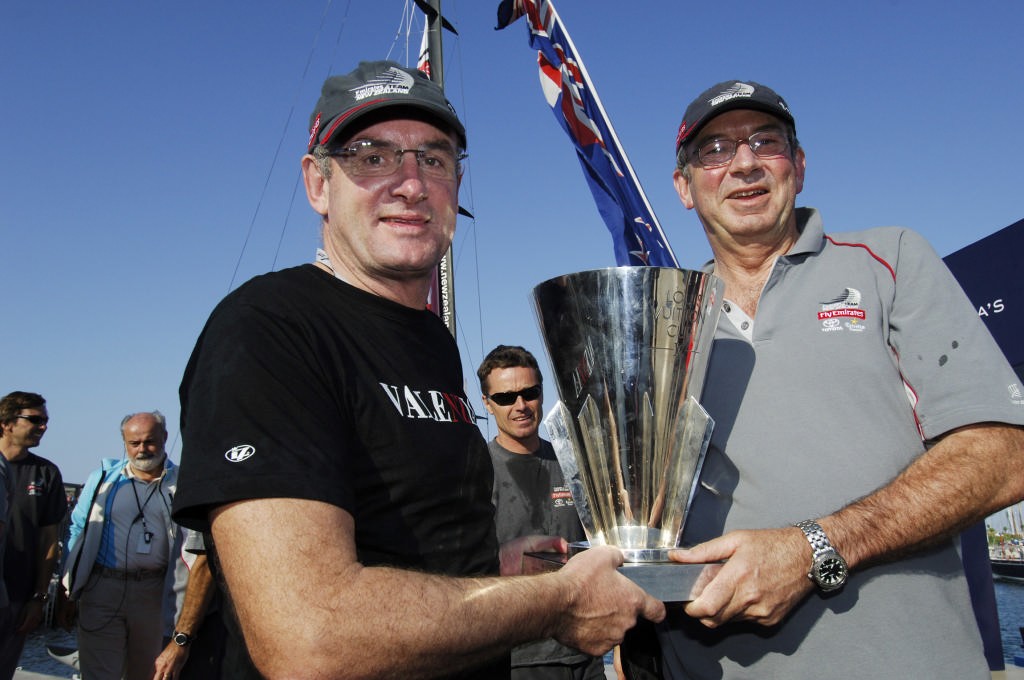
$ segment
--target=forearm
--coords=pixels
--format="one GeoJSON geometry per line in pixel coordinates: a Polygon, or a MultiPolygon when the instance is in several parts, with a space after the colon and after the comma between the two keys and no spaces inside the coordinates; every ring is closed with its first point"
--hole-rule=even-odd
{"type": "Polygon", "coordinates": [[[422,678],[471,667],[528,640],[555,637],[593,653],[610,649],[633,624],[638,613],[659,621],[664,608],[615,571],[622,554],[610,548],[596,548],[576,558],[556,573],[524,577],[455,578],[384,567],[365,567],[356,560],[352,515],[330,505],[293,499],[264,499],[221,507],[212,514],[215,550],[251,656],[261,673],[270,678],[291,676],[299,666],[309,678],[422,678]]]}
{"type": "Polygon", "coordinates": [[[199,628],[214,593],[214,585],[206,555],[199,555],[191,567],[181,609],[175,627],[176,631],[194,635],[199,628]]]}
{"type": "MultiPolygon", "coordinates": [[[[470,667],[530,639],[551,636],[553,613],[562,609],[567,595],[549,582],[553,579],[524,577],[459,579],[384,567],[365,567],[355,562],[342,565],[343,556],[336,554],[338,569],[325,580],[297,577],[283,590],[266,583],[257,587],[285,594],[264,603],[243,595],[250,587],[236,583],[237,564],[222,554],[221,563],[250,654],[260,671],[269,678],[286,677],[300,664],[311,678],[433,677],[442,671],[470,667]]],[[[293,563],[315,560],[317,556],[292,555],[293,563]]]]}
{"type": "Polygon", "coordinates": [[[945,539],[994,512],[1024,498],[1024,432],[1023,428],[993,424],[983,424],[963,428],[948,435],[909,466],[890,484],[819,521],[837,549],[852,566],[890,561],[915,550],[945,539]]]}
{"type": "Polygon", "coordinates": [[[567,588],[556,583],[554,577],[452,578],[393,569],[359,568],[359,575],[344,592],[333,596],[337,607],[323,606],[321,622],[325,627],[343,619],[350,623],[335,629],[335,645],[345,653],[338,654],[328,646],[317,647],[322,656],[311,667],[322,669],[326,677],[376,678],[424,678],[481,664],[504,653],[517,644],[554,635],[558,613],[568,606],[567,588]],[[385,650],[402,650],[398,653],[381,653],[382,642],[385,650]]]}

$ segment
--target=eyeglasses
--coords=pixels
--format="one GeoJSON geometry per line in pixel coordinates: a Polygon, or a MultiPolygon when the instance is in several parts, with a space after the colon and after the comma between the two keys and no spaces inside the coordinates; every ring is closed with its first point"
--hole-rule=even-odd
{"type": "Polygon", "coordinates": [[[541,394],[541,385],[535,385],[518,391],[507,392],[503,392],[487,395],[487,398],[497,404],[503,406],[514,405],[520,396],[526,401],[536,400],[541,394]]]}
{"type": "Polygon", "coordinates": [[[16,418],[24,419],[35,425],[47,424],[49,419],[47,416],[35,415],[17,415],[16,418]]]}
{"type": "Polygon", "coordinates": [[[402,149],[388,142],[372,140],[357,140],[347,147],[327,150],[328,155],[338,158],[341,165],[349,175],[360,177],[382,177],[391,175],[398,171],[405,153],[414,153],[418,166],[425,176],[441,180],[452,180],[461,175],[463,169],[461,161],[468,156],[444,145],[430,146],[414,149],[402,149]]]}
{"type": "Polygon", "coordinates": [[[758,158],[769,158],[785,155],[791,146],[783,131],[770,130],[757,132],[744,139],[731,140],[727,139],[713,139],[706,142],[697,147],[697,159],[701,166],[705,168],[719,167],[730,163],[735,156],[740,144],[746,144],[758,158]]]}

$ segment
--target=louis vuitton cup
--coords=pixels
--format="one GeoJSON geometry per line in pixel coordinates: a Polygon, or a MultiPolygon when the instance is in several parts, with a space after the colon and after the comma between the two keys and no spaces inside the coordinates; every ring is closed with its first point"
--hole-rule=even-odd
{"type": "Polygon", "coordinates": [[[620,267],[567,274],[539,284],[533,291],[536,312],[560,399],[543,420],[590,544],[620,547],[626,562],[621,571],[664,602],[688,600],[706,565],[684,565],[668,561],[668,550],[678,548],[714,423],[699,403],[713,338],[722,306],[723,283],[712,275],[694,271],[652,267],[620,267]]]}

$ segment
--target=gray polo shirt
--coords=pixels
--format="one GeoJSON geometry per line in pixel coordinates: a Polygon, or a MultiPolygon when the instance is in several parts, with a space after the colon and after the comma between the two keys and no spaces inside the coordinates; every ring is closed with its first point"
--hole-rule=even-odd
{"type": "MultiPolygon", "coordinates": [[[[925,450],[924,442],[960,426],[985,421],[1024,424],[1024,409],[1012,370],[946,266],[918,234],[898,227],[826,236],[816,210],[798,209],[800,237],[789,253],[778,259],[765,286],[754,320],[727,302],[712,351],[702,403],[716,421],[712,441],[683,538],[690,545],[735,529],[778,527],[826,515],[886,484],[925,450]]],[[[775,629],[732,624],[711,632],[679,615],[671,617],[662,640],[672,677],[701,678],[946,677],[989,678],[958,555],[952,541],[901,562],[855,571],[843,590],[826,598],[812,593],[775,629]]]]}

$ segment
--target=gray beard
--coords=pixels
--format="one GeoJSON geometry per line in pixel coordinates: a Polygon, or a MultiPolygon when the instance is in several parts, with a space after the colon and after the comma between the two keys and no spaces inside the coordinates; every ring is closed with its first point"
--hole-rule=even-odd
{"type": "Polygon", "coordinates": [[[129,462],[133,469],[139,472],[150,474],[162,469],[166,458],[166,453],[164,452],[159,455],[145,459],[140,459],[139,457],[129,462]]]}

